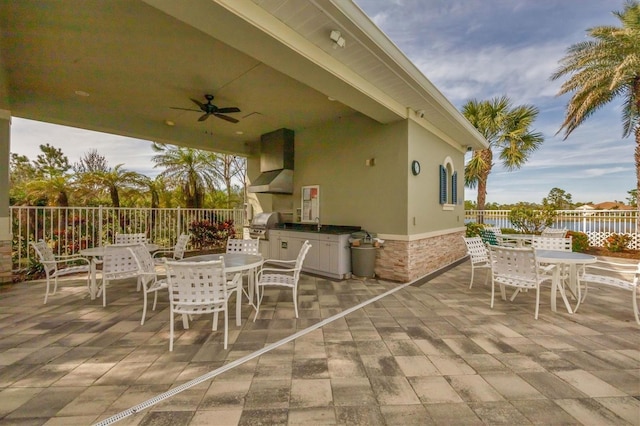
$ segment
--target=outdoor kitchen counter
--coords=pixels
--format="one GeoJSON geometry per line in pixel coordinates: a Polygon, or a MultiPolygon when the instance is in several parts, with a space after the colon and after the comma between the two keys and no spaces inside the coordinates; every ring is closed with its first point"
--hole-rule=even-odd
{"type": "Polygon", "coordinates": [[[352,233],[360,231],[361,227],[328,225],[322,225],[319,232],[316,224],[298,223],[280,223],[269,232],[269,258],[279,260],[292,260],[296,258],[304,241],[309,241],[311,246],[303,264],[303,270],[308,272],[339,279],[349,278],[351,274],[351,263],[349,243],[349,239],[352,233]]]}
{"type": "Polygon", "coordinates": [[[280,223],[275,226],[274,230],[288,231],[303,232],[317,234],[325,234],[336,235],[351,234],[360,231],[362,227],[356,226],[326,225],[321,225],[319,232],[318,229],[318,225],[313,223],[280,223]]]}

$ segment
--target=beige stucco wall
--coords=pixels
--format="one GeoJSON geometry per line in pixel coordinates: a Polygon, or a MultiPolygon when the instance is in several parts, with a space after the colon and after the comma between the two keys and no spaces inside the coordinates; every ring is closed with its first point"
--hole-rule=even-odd
{"type": "MultiPolygon", "coordinates": [[[[388,125],[382,125],[357,113],[348,119],[327,123],[321,126],[296,132],[295,143],[294,195],[281,195],[259,194],[258,198],[265,211],[285,211],[292,208],[294,214],[301,204],[301,186],[320,185],[320,219],[323,224],[360,226],[372,232],[400,234],[406,234],[407,200],[406,169],[407,147],[407,127],[405,122],[388,125]],[[375,166],[366,166],[367,159],[375,159],[375,166]]],[[[249,162],[249,176],[255,178],[258,174],[259,165],[257,160],[253,159],[249,162]]]]}
{"type": "Polygon", "coordinates": [[[414,121],[409,120],[408,164],[417,159],[421,165],[421,172],[418,176],[414,176],[408,171],[408,223],[407,234],[412,235],[445,230],[464,226],[464,153],[458,147],[448,144],[414,121]],[[439,202],[439,166],[444,164],[446,158],[450,158],[454,167],[454,171],[458,171],[458,204],[454,206],[449,206],[452,210],[445,209],[439,202]]]}

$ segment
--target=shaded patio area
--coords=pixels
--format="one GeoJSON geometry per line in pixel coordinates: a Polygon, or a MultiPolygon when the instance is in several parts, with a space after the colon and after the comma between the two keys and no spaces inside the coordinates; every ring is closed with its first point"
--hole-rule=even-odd
{"type": "Polygon", "coordinates": [[[550,311],[550,285],[543,286],[539,320],[533,320],[535,294],[520,294],[513,303],[497,299],[494,309],[490,309],[490,286],[483,286],[484,270],[478,273],[472,290],[468,289],[470,266],[468,260],[425,283],[408,286],[266,352],[255,357],[251,354],[400,285],[396,283],[352,280],[338,282],[307,275],[301,276],[299,320],[294,318],[290,292],[268,289],[259,318],[253,323],[253,309],[244,304],[242,327],[235,326],[234,308],[230,311],[228,351],[223,349],[222,321],[217,332],[211,332],[211,316],[196,318],[186,332],[178,322],[174,352],[168,352],[168,296],[160,296],[158,310],[149,312],[144,326],[140,326],[142,294],[135,291],[135,281],[116,282],[108,291],[108,306],[103,309],[100,299],[89,301],[83,280],[65,281],[47,305],[43,305],[44,281],[26,282],[3,288],[0,294],[0,423],[8,425],[86,425],[100,422],[237,360],[247,361],[117,422],[124,425],[383,424],[588,424],[609,425],[640,424],[640,328],[634,321],[628,292],[590,287],[588,299],[577,314],[569,315],[559,307],[557,314],[550,311]]]}

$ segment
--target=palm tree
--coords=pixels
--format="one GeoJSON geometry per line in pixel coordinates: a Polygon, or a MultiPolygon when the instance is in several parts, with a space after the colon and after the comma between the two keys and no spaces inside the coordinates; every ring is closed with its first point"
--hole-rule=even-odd
{"type": "Polygon", "coordinates": [[[85,187],[103,187],[109,194],[111,201],[112,207],[120,207],[120,190],[138,188],[143,186],[144,176],[136,172],[123,169],[123,164],[119,164],[114,167],[104,170],[98,169],[82,173],[79,180],[85,187]]]}
{"type": "Polygon", "coordinates": [[[509,171],[519,169],[529,158],[530,154],[540,147],[544,140],[541,133],[531,131],[530,127],[538,115],[538,109],[530,105],[522,105],[513,107],[508,97],[504,96],[487,101],[470,100],[462,108],[463,115],[470,121],[489,143],[489,148],[474,151],[471,160],[465,165],[465,185],[471,188],[477,187],[477,210],[484,210],[486,201],[487,180],[493,166],[494,149],[497,151],[503,166],[509,171]]]}
{"type": "Polygon", "coordinates": [[[205,191],[210,188],[215,188],[216,184],[220,179],[216,166],[217,154],[210,152],[190,148],[171,146],[153,142],[152,147],[155,151],[162,153],[153,157],[152,161],[156,163],[154,167],[162,167],[166,169],[158,175],[169,182],[181,187],[185,198],[186,208],[199,208],[203,207],[205,191]]]}
{"type": "MultiPolygon", "coordinates": [[[[622,114],[623,130],[623,137],[627,137],[634,132],[636,145],[634,155],[636,170],[636,190],[640,189],[640,2],[633,0],[626,3],[623,12],[612,12],[620,21],[622,27],[608,26],[595,27],[587,30],[588,35],[593,39],[573,44],[567,51],[565,56],[560,62],[560,67],[551,77],[552,81],[568,75],[568,80],[562,84],[558,96],[569,93],[573,94],[568,104],[565,118],[558,132],[564,131],[564,140],[590,116],[615,98],[620,98],[624,101],[622,114]]],[[[637,232],[640,232],[640,203],[638,209],[637,232]]]]}

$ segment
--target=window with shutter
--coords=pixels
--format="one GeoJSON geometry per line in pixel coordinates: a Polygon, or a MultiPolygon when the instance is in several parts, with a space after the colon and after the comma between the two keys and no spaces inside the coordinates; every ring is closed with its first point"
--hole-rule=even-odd
{"type": "Polygon", "coordinates": [[[452,188],[451,190],[452,198],[451,202],[452,204],[456,204],[458,203],[457,190],[457,171],[453,172],[451,182],[453,183],[451,184],[452,188]]]}
{"type": "Polygon", "coordinates": [[[446,204],[447,198],[447,175],[446,168],[442,165],[440,165],[440,174],[439,203],[442,204],[446,204]]]}

